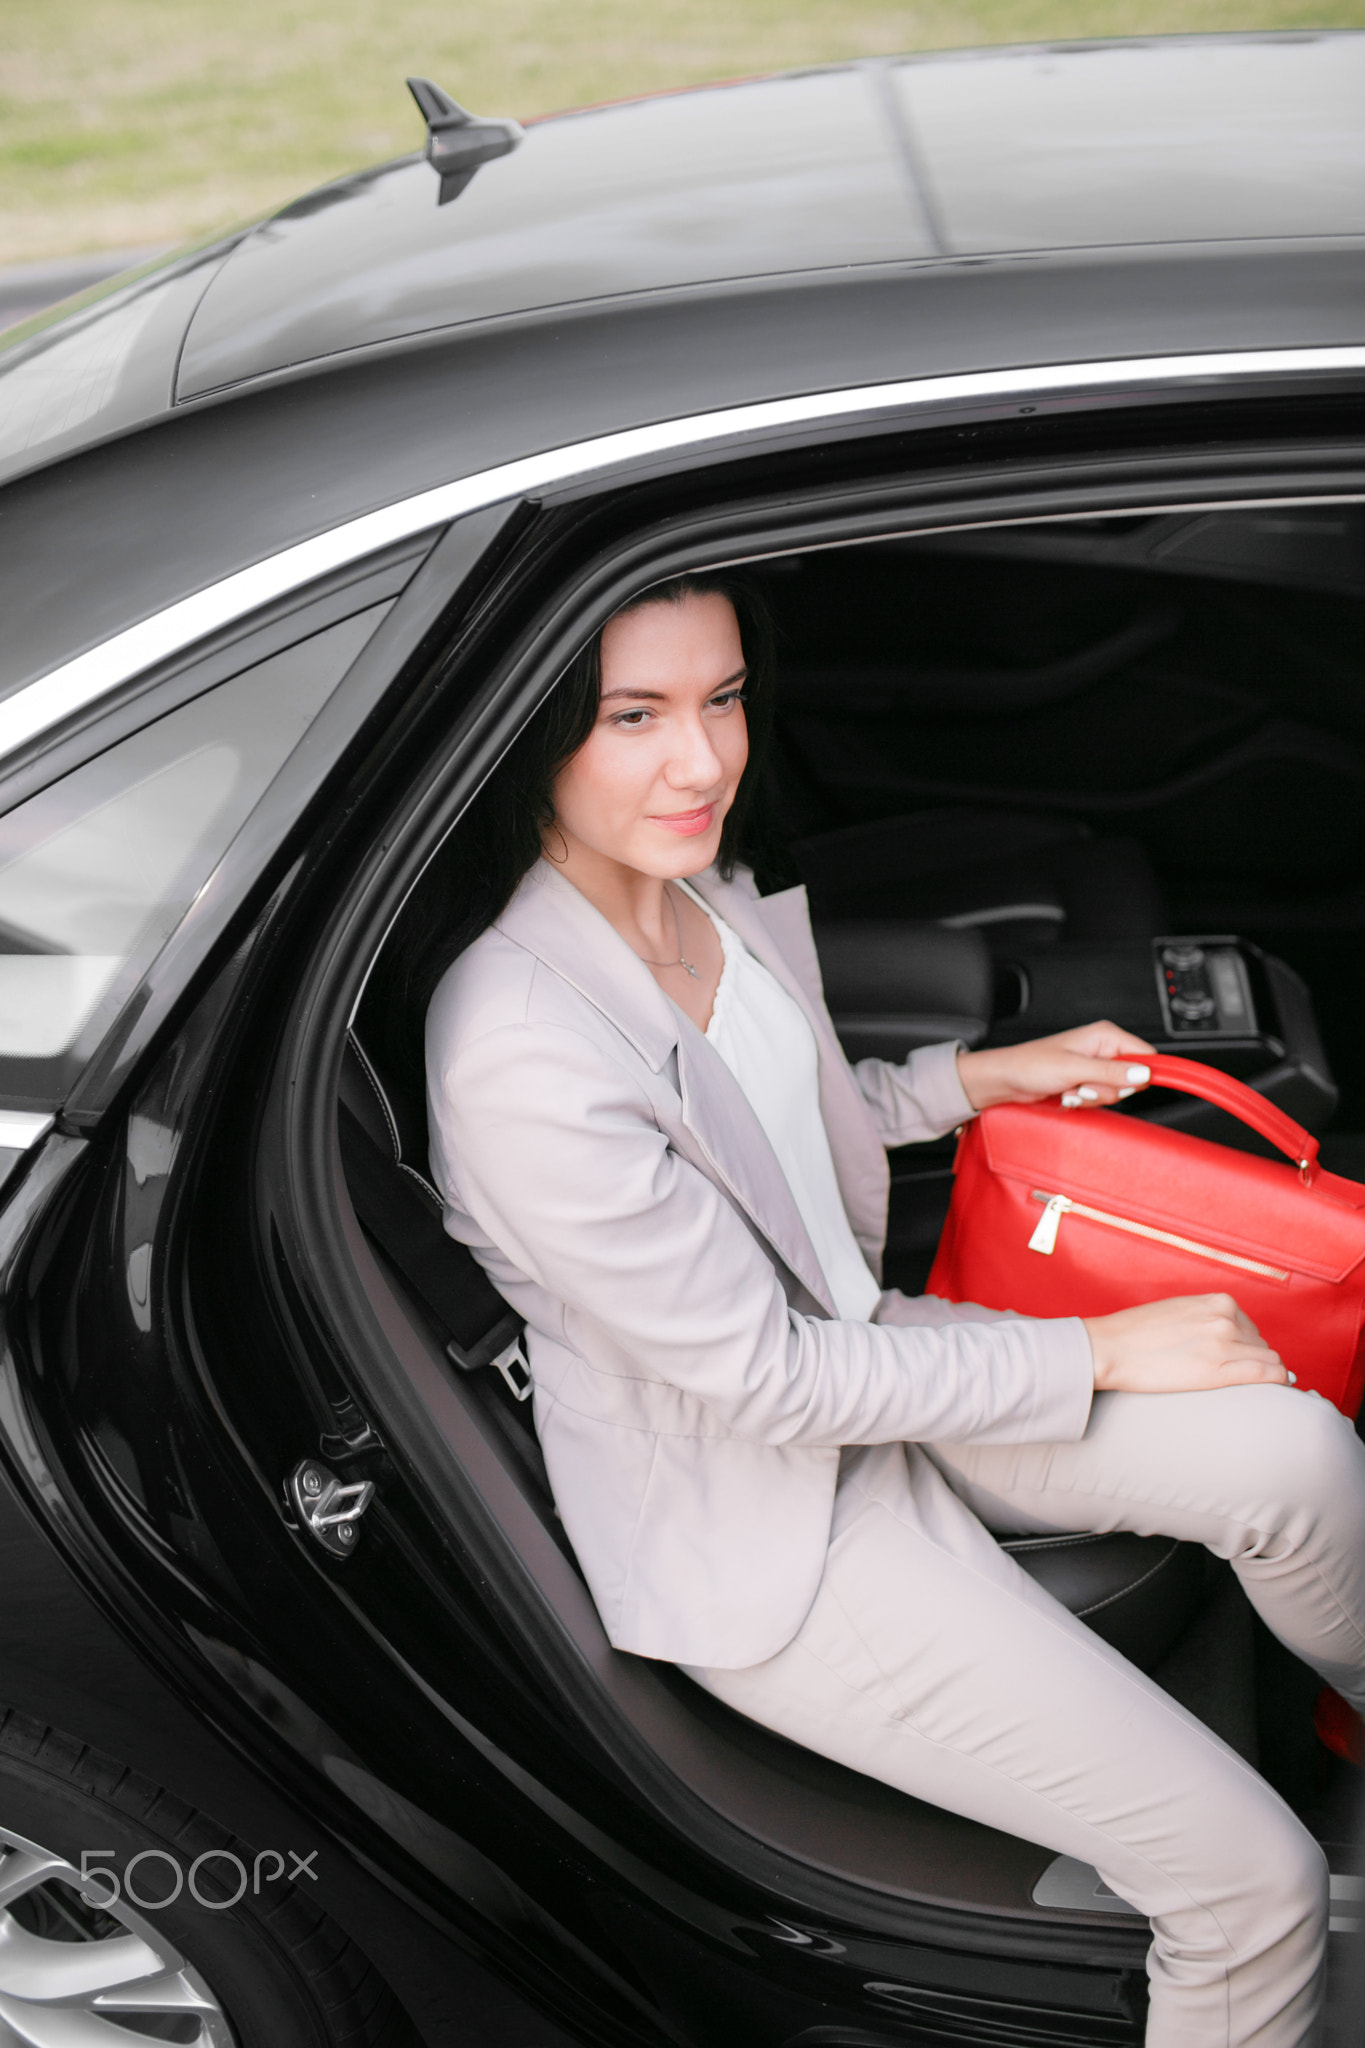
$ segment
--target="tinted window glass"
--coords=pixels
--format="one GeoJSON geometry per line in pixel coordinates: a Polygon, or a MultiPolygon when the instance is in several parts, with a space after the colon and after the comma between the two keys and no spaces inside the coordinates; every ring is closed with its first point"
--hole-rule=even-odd
{"type": "Polygon", "coordinates": [[[148,726],[0,818],[0,1098],[12,1104],[57,1105],[269,783],[389,608],[382,603],[263,662],[148,726]]]}

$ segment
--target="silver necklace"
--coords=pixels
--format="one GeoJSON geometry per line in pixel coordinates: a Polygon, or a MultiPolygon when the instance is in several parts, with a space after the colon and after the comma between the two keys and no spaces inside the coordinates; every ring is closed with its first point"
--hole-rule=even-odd
{"type": "Polygon", "coordinates": [[[668,968],[682,966],[693,979],[700,979],[698,968],[684,957],[681,946],[680,922],[676,905],[672,897],[667,897],[674,918],[676,939],[679,946],[679,953],[676,960],[665,962],[651,961],[645,956],[639,956],[645,964],[655,968],[668,968]]]}

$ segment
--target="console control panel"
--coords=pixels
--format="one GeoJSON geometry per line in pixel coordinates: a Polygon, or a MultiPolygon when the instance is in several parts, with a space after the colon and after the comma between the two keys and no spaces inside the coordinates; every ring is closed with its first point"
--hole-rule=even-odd
{"type": "Polygon", "coordinates": [[[1167,1034],[1170,1038],[1209,1041],[1244,1041],[1257,1037],[1258,1025],[1246,960],[1236,939],[1220,938],[1157,940],[1154,949],[1158,997],[1167,1034]]]}

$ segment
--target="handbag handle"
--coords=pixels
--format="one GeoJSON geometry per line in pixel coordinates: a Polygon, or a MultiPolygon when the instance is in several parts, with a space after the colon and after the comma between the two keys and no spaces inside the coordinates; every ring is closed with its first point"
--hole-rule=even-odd
{"type": "Polygon", "coordinates": [[[1194,1061],[1175,1056],[1157,1055],[1150,1060],[1152,1084],[1197,1096],[1239,1119],[1287,1155],[1298,1166],[1305,1185],[1309,1185],[1319,1152],[1319,1140],[1264,1097],[1226,1073],[1194,1061]]]}

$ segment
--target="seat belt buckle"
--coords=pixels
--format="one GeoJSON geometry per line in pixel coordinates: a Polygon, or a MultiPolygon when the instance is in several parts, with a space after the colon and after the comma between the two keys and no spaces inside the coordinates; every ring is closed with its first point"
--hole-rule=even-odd
{"type": "Polygon", "coordinates": [[[520,1403],[528,1399],[532,1394],[534,1385],[529,1364],[524,1353],[520,1333],[490,1361],[503,1378],[514,1398],[520,1403]]]}

